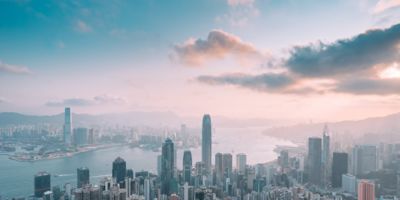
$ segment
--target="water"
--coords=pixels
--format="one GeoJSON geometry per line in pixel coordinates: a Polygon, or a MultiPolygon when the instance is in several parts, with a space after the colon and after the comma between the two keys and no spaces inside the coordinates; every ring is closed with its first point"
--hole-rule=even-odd
{"type": "MultiPolygon", "coordinates": [[[[127,168],[132,168],[136,171],[146,170],[156,173],[157,167],[157,156],[161,152],[146,151],[136,148],[131,148],[124,146],[83,153],[70,157],[52,160],[46,160],[34,162],[21,162],[10,160],[4,155],[0,155],[0,195],[4,198],[27,196],[33,194],[33,178],[36,173],[40,171],[46,171],[53,175],[55,174],[60,175],[57,177],[51,176],[51,182],[52,186],[59,185],[61,186],[66,183],[76,184],[76,168],[85,166],[90,169],[91,183],[97,183],[103,176],[111,176],[112,161],[119,156],[123,158],[127,163],[127,168]]],[[[217,152],[237,154],[238,153],[246,153],[249,164],[261,163],[270,161],[276,159],[276,155],[273,151],[276,145],[293,145],[292,143],[262,135],[261,132],[262,128],[251,128],[241,129],[236,128],[232,129],[217,129],[213,135],[213,140],[212,151],[214,155],[217,152]]],[[[192,149],[193,159],[194,163],[201,160],[201,152],[200,148],[192,149]]],[[[183,150],[177,150],[177,165],[180,169],[182,164],[183,150]]]]}

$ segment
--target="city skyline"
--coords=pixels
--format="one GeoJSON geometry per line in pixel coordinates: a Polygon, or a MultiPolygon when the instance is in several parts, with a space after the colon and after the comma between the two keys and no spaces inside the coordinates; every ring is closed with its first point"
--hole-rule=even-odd
{"type": "Polygon", "coordinates": [[[56,114],[62,107],[74,107],[75,112],[94,114],[134,111],[170,111],[183,116],[197,116],[207,112],[217,115],[243,119],[256,118],[269,118],[328,121],[352,120],[385,115],[398,112],[400,104],[398,92],[400,73],[396,44],[399,40],[399,3],[395,0],[366,0],[325,2],[312,0],[301,2],[291,1],[231,0],[184,2],[147,2],[115,1],[111,7],[104,2],[67,2],[49,1],[45,3],[30,1],[0,1],[1,22],[0,27],[0,86],[0,111],[45,115],[56,114]],[[357,79],[347,78],[348,73],[358,75],[357,79]],[[208,12],[198,12],[204,8],[208,12]],[[173,3],[180,3],[180,8],[173,3]]]}

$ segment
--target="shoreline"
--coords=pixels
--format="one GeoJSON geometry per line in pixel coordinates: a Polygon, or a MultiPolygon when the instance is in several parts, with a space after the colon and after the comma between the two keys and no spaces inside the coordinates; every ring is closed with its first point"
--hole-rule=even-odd
{"type": "Polygon", "coordinates": [[[34,155],[34,156],[27,154],[11,154],[13,155],[7,154],[3,155],[7,155],[9,160],[11,160],[19,162],[31,162],[42,161],[59,159],[63,158],[70,157],[80,154],[99,150],[111,148],[120,146],[124,146],[128,144],[111,144],[109,145],[102,145],[94,147],[85,147],[74,152],[58,152],[50,154],[44,157],[45,156],[34,155]]]}

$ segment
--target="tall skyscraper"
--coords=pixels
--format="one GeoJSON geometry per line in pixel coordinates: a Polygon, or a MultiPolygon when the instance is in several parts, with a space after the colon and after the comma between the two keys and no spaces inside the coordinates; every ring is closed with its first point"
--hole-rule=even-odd
{"type": "Polygon", "coordinates": [[[228,153],[224,153],[226,154],[223,154],[223,163],[224,177],[226,178],[230,178],[233,170],[231,169],[233,169],[232,154],[228,153]]]}
{"type": "Polygon", "coordinates": [[[174,192],[173,189],[174,189],[173,185],[174,173],[174,165],[175,161],[174,144],[171,139],[167,138],[163,144],[162,146],[162,150],[161,175],[161,194],[168,195],[168,196],[174,192]]]}
{"type": "Polygon", "coordinates": [[[342,176],[343,174],[347,174],[348,170],[348,154],[346,153],[333,152],[332,169],[332,178],[331,176],[332,186],[334,188],[338,188],[342,186],[342,176]]]}
{"type": "Polygon", "coordinates": [[[43,197],[45,192],[51,190],[51,177],[49,173],[45,172],[38,172],[34,177],[34,193],[35,197],[40,198],[42,198],[43,197]]]}
{"type": "Polygon", "coordinates": [[[224,178],[223,169],[223,154],[221,153],[216,153],[215,156],[215,167],[216,181],[216,185],[221,185],[223,182],[223,176],[224,178]]]}
{"type": "Polygon", "coordinates": [[[322,173],[323,183],[325,186],[328,182],[331,169],[330,170],[331,165],[330,150],[330,139],[328,127],[326,124],[324,127],[322,141],[322,173]]]}
{"type": "Polygon", "coordinates": [[[65,110],[65,116],[63,130],[63,135],[64,143],[66,146],[70,146],[71,145],[72,135],[72,120],[71,109],[68,107],[66,107],[65,110]]]}
{"type": "Polygon", "coordinates": [[[212,130],[211,119],[209,114],[205,114],[203,117],[202,124],[202,161],[204,164],[206,173],[210,173],[211,171],[212,160],[211,162],[212,155],[212,130]]]}
{"type": "Polygon", "coordinates": [[[126,175],[126,164],[125,160],[120,157],[118,157],[113,161],[112,170],[112,177],[115,179],[116,183],[120,184],[120,187],[123,188],[125,187],[124,183],[126,175]]]}
{"type": "Polygon", "coordinates": [[[376,146],[370,145],[357,145],[353,148],[352,155],[352,163],[351,161],[352,166],[352,170],[354,175],[359,175],[378,170],[377,169],[377,150],[376,146]]]}
{"type": "Polygon", "coordinates": [[[183,161],[183,175],[184,183],[192,184],[191,183],[191,179],[192,161],[192,155],[190,150],[186,150],[185,152],[184,150],[183,161]]]}
{"type": "Polygon", "coordinates": [[[151,188],[150,179],[146,178],[144,181],[144,198],[145,196],[144,200],[151,200],[151,188]]]}
{"type": "Polygon", "coordinates": [[[82,168],[77,168],[77,187],[80,188],[84,186],[89,184],[90,182],[90,178],[89,169],[86,167],[80,167],[82,168]]]}
{"type": "Polygon", "coordinates": [[[308,141],[308,160],[307,164],[308,170],[308,176],[309,182],[315,185],[319,185],[321,184],[321,180],[322,166],[321,168],[322,162],[321,163],[322,155],[322,149],[321,138],[315,137],[311,137],[308,141]]]}
{"type": "Polygon", "coordinates": [[[360,180],[358,184],[358,200],[375,200],[375,187],[374,183],[368,180],[360,180]]]}
{"type": "Polygon", "coordinates": [[[238,155],[237,153],[236,160],[236,167],[239,173],[241,174],[245,174],[247,162],[247,158],[245,154],[241,153],[239,153],[238,155]]]}

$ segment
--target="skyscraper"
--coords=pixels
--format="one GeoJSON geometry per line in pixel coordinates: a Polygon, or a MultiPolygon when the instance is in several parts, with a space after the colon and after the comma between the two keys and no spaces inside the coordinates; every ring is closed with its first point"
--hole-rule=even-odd
{"type": "Polygon", "coordinates": [[[82,168],[77,168],[77,187],[80,188],[84,186],[89,184],[90,182],[90,178],[89,169],[85,167],[80,167],[82,168]]]}
{"type": "Polygon", "coordinates": [[[224,153],[226,154],[223,154],[223,163],[224,177],[226,178],[230,178],[230,177],[232,173],[233,164],[232,159],[232,154],[228,153],[224,153]]]}
{"type": "Polygon", "coordinates": [[[163,144],[162,147],[161,176],[161,194],[168,195],[172,194],[173,192],[174,167],[175,159],[174,148],[174,144],[171,139],[167,138],[163,144]]]}
{"type": "Polygon", "coordinates": [[[120,184],[120,187],[123,188],[125,187],[124,182],[126,175],[126,162],[120,157],[119,157],[115,159],[112,166],[112,177],[115,178],[116,183],[120,184]]]}
{"type": "Polygon", "coordinates": [[[73,141],[74,145],[79,146],[87,145],[88,143],[88,129],[86,128],[76,128],[74,129],[73,130],[73,141]]]}
{"type": "Polygon", "coordinates": [[[368,180],[360,180],[358,184],[358,200],[375,200],[375,187],[374,183],[368,180]]]}
{"type": "Polygon", "coordinates": [[[321,161],[322,157],[322,153],[321,138],[315,137],[311,137],[308,141],[308,160],[307,164],[308,170],[308,174],[309,182],[315,185],[320,185],[321,183],[321,174],[322,170],[321,166],[322,162],[321,161]]]}
{"type": "Polygon", "coordinates": [[[332,178],[331,176],[332,186],[334,188],[338,188],[342,186],[342,176],[343,174],[347,174],[348,170],[348,154],[346,153],[333,152],[332,169],[332,178]]]}
{"type": "Polygon", "coordinates": [[[217,185],[221,185],[223,181],[224,174],[223,173],[223,154],[221,153],[216,153],[215,156],[215,169],[216,179],[216,183],[217,185]]]}
{"type": "Polygon", "coordinates": [[[238,171],[238,173],[245,174],[246,167],[247,163],[247,158],[245,154],[241,153],[239,153],[238,155],[237,153],[236,160],[236,167],[238,171]]]}
{"type": "Polygon", "coordinates": [[[45,172],[38,172],[34,177],[34,193],[35,197],[40,198],[42,198],[45,192],[51,190],[51,177],[49,173],[45,172]]]}
{"type": "Polygon", "coordinates": [[[191,183],[191,179],[192,161],[192,155],[190,150],[186,150],[185,152],[184,150],[183,161],[183,175],[184,183],[192,184],[191,183]]]}
{"type": "Polygon", "coordinates": [[[209,114],[205,114],[203,117],[202,124],[202,161],[204,164],[206,173],[210,173],[211,171],[212,160],[211,162],[212,155],[212,132],[211,119],[209,114]]]}
{"type": "Polygon", "coordinates": [[[328,127],[326,124],[324,127],[322,141],[322,170],[323,184],[325,185],[328,183],[329,179],[329,175],[331,164],[330,166],[331,161],[330,154],[330,139],[328,127]]]}
{"type": "Polygon", "coordinates": [[[355,175],[359,175],[378,170],[377,169],[377,150],[376,146],[370,145],[357,145],[353,148],[352,155],[352,163],[351,161],[353,173],[355,175]]]}
{"type": "Polygon", "coordinates": [[[63,130],[63,137],[64,143],[66,146],[70,146],[71,145],[72,133],[72,122],[71,109],[68,107],[66,107],[65,110],[65,116],[63,130]]]}

